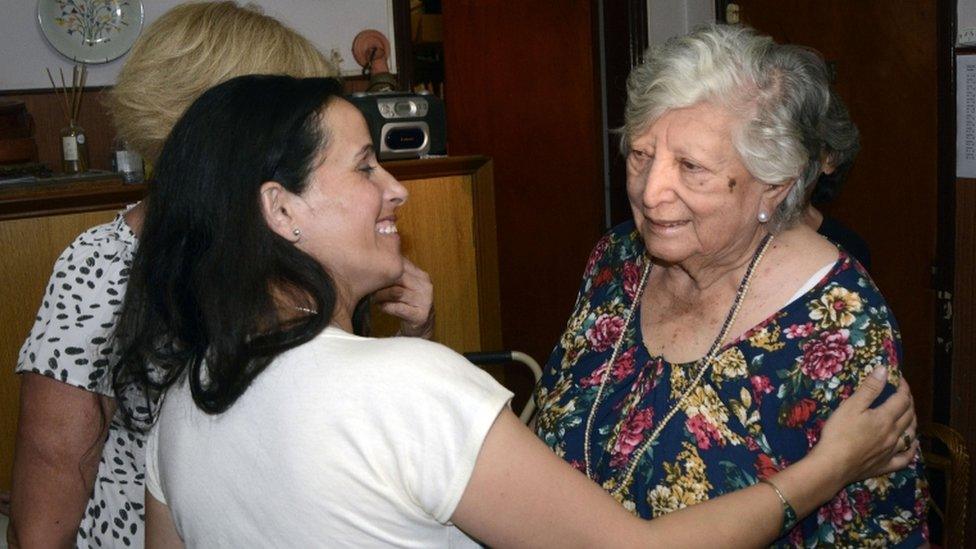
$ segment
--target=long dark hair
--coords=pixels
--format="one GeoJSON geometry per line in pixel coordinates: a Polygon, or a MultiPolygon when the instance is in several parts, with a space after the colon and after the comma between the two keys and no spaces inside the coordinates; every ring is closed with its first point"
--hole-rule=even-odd
{"type": "Polygon", "coordinates": [[[337,299],[333,281],[318,262],[272,231],[264,220],[259,201],[259,188],[265,181],[276,181],[291,192],[301,193],[318,154],[328,138],[319,127],[326,103],[341,93],[341,83],[329,78],[298,79],[285,76],[252,75],[235,78],[210,89],[197,99],[174,127],[163,148],[148,198],[148,209],[115,334],[122,354],[112,376],[115,395],[129,425],[139,429],[153,421],[159,395],[186,374],[195,404],[208,413],[220,413],[233,404],[276,355],[312,339],[330,323],[337,299]],[[281,302],[319,312],[307,315],[279,315],[281,302]]]}

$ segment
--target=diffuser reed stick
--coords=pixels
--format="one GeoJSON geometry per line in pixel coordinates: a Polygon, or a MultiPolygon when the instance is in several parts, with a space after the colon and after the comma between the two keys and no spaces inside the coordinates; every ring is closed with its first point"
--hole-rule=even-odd
{"type": "Polygon", "coordinates": [[[49,68],[46,71],[52,86],[52,89],[58,97],[58,103],[66,120],[71,120],[65,103],[61,101],[61,93],[56,85],[51,72],[49,68]]]}
{"type": "Polygon", "coordinates": [[[56,84],[50,69],[46,70],[66,122],[66,127],[61,130],[62,156],[62,168],[65,173],[70,174],[85,172],[88,168],[88,158],[85,132],[77,123],[80,116],[81,106],[87,75],[87,67],[74,65],[72,68],[70,89],[67,84],[63,69],[59,68],[60,82],[60,89],[56,84]]]}

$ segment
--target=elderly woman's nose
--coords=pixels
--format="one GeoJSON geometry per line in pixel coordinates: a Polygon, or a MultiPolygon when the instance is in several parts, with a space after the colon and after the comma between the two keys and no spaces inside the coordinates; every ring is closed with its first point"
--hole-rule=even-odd
{"type": "Polygon", "coordinates": [[[673,185],[676,174],[665,166],[658,163],[649,170],[644,175],[642,199],[645,206],[652,207],[668,200],[672,195],[673,185]]]}

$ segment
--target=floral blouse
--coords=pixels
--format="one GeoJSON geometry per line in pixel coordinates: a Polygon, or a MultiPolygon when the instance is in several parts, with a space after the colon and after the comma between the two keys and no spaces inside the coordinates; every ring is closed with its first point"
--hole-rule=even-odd
{"type": "MultiPolygon", "coordinates": [[[[652,518],[751,485],[802,458],[817,441],[822,427],[831,412],[875,366],[887,365],[897,377],[901,351],[896,324],[882,296],[861,266],[843,253],[828,274],[804,294],[720,350],[714,365],[638,461],[634,474],[616,498],[627,508],[643,518],[652,518]]],[[[584,429],[617,337],[625,330],[624,340],[594,419],[589,450],[593,473],[606,490],[613,491],[624,478],[631,458],[679,399],[699,369],[696,363],[672,364],[650,354],[643,344],[638,309],[628,327],[623,320],[634,299],[643,263],[643,243],[632,222],[617,227],[599,242],[590,257],[573,314],[534,394],[539,408],[537,433],[559,456],[584,471],[584,429]]],[[[777,546],[917,546],[929,537],[925,521],[927,494],[920,458],[912,466],[898,472],[849,485],[832,500],[800,522],[777,546]]]]}

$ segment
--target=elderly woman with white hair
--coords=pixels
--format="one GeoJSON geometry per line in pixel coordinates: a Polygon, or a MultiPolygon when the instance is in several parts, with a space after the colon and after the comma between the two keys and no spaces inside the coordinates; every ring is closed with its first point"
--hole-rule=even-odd
{"type": "MultiPolygon", "coordinates": [[[[893,385],[899,383],[900,339],[892,312],[865,270],[844,251],[799,221],[818,176],[855,155],[859,135],[838,97],[830,90],[824,60],[807,48],[777,44],[745,27],[709,26],[649,50],[646,62],[631,73],[622,146],[627,159],[628,193],[634,220],[616,227],[597,244],[586,266],[583,283],[566,331],[554,351],[535,394],[540,410],[535,431],[555,452],[599,484],[627,508],[645,518],[658,517],[758,482],[776,485],[778,471],[807,455],[819,439],[824,420],[871,370],[885,365],[893,385]]],[[[926,487],[918,458],[908,469],[847,486],[817,512],[798,523],[788,497],[782,497],[784,520],[781,545],[916,546],[926,543],[926,487]]],[[[910,448],[916,435],[912,426],[902,434],[903,448],[910,448]]]]}

